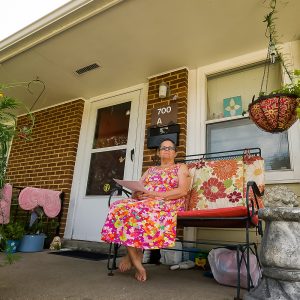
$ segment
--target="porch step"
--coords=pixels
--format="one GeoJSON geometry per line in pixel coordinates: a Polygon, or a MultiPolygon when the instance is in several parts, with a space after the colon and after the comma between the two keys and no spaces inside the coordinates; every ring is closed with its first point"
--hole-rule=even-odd
{"type": "MultiPolygon", "coordinates": [[[[88,241],[64,239],[62,242],[62,248],[66,248],[70,249],[86,251],[102,253],[109,253],[109,244],[100,242],[96,242],[88,241]]],[[[126,251],[124,247],[120,247],[118,254],[125,255],[126,251]]]]}

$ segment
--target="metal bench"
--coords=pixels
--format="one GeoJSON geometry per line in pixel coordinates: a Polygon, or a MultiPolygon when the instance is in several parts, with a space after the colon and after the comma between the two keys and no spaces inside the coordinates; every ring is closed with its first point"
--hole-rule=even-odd
{"type": "MultiPolygon", "coordinates": [[[[237,293],[235,299],[240,299],[240,271],[242,263],[245,263],[247,270],[247,289],[250,290],[253,286],[250,274],[249,260],[250,252],[256,255],[258,260],[256,243],[250,242],[249,231],[250,228],[256,228],[257,232],[262,236],[262,229],[261,222],[258,218],[258,209],[263,206],[262,199],[264,185],[262,173],[257,179],[258,183],[252,180],[251,171],[256,171],[256,167],[263,170],[263,160],[261,157],[261,152],[259,148],[254,148],[250,149],[241,149],[229,151],[209,153],[185,156],[177,159],[177,163],[187,163],[192,179],[191,189],[186,198],[186,210],[177,213],[177,226],[188,227],[238,228],[245,228],[245,241],[240,243],[212,243],[200,241],[186,241],[182,240],[183,243],[191,243],[227,247],[237,250],[237,293]],[[220,184],[220,178],[224,179],[223,185],[221,193],[213,195],[205,194],[205,186],[216,184],[220,184]],[[233,174],[231,178],[226,181],[225,177],[231,174],[233,174]],[[222,199],[213,199],[219,195],[222,199]],[[227,204],[222,206],[222,203],[227,200],[227,204]],[[228,202],[232,201],[232,205],[228,206],[228,202]],[[237,174],[234,174],[235,167],[237,174]]],[[[121,245],[115,244],[111,244],[107,266],[110,277],[116,268],[116,261],[118,250],[121,245]]],[[[116,187],[109,196],[108,205],[109,205],[114,194],[124,192],[128,197],[132,194],[121,187],[116,187]]]]}

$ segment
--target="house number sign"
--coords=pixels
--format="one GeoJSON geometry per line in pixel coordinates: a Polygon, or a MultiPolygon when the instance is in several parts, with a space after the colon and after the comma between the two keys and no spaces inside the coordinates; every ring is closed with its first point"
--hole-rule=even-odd
{"type": "Polygon", "coordinates": [[[153,109],[152,108],[151,119],[151,125],[158,126],[163,126],[168,125],[172,123],[177,123],[177,113],[178,109],[177,107],[177,103],[173,103],[171,104],[153,109]]]}

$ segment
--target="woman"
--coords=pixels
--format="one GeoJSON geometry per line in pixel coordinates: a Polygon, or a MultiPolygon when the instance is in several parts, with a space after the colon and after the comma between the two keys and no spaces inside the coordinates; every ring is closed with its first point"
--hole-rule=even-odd
{"type": "Polygon", "coordinates": [[[172,140],[166,139],[160,144],[159,150],[159,154],[161,161],[161,166],[151,167],[144,173],[141,179],[147,191],[146,193],[136,193],[130,198],[113,203],[110,209],[107,219],[102,230],[102,240],[111,243],[117,243],[127,246],[127,255],[123,257],[119,265],[120,272],[124,272],[130,269],[133,265],[136,270],[135,278],[139,281],[145,281],[147,278],[146,271],[142,265],[143,249],[156,249],[170,247],[174,246],[176,235],[176,225],[177,211],[182,210],[184,206],[184,197],[188,192],[190,181],[189,172],[187,166],[183,164],[175,164],[176,150],[176,146],[172,140]]]}

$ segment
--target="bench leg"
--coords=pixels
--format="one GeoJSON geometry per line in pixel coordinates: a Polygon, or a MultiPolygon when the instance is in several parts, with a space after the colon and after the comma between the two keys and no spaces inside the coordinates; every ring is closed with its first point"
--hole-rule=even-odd
{"type": "MultiPolygon", "coordinates": [[[[247,290],[249,291],[252,286],[253,288],[253,284],[252,279],[250,273],[250,249],[253,253],[253,251],[251,248],[249,234],[249,225],[247,221],[246,228],[246,245],[242,246],[241,245],[237,245],[237,250],[236,248],[237,254],[237,267],[238,271],[237,278],[237,294],[235,298],[233,299],[238,300],[240,300],[240,292],[241,286],[240,277],[241,267],[244,260],[244,262],[246,267],[247,277],[247,290]],[[241,259],[240,256],[240,250],[241,252],[241,259]]],[[[258,260],[257,252],[257,249],[256,244],[254,244],[255,254],[258,260]]]]}
{"type": "Polygon", "coordinates": [[[257,247],[256,243],[254,243],[254,254],[256,257],[259,267],[260,271],[262,268],[259,258],[258,254],[257,247]]]}
{"type": "Polygon", "coordinates": [[[250,246],[249,229],[249,221],[247,221],[246,226],[246,244],[247,258],[245,264],[246,262],[247,276],[247,290],[250,291],[250,246]]]}
{"type": "Polygon", "coordinates": [[[117,253],[118,255],[118,250],[120,247],[120,245],[115,243],[111,243],[110,245],[108,257],[107,267],[108,271],[109,269],[108,276],[114,276],[113,271],[117,269],[116,263],[117,253]],[[113,252],[112,254],[112,250],[113,248],[113,252]]]}
{"type": "MultiPolygon", "coordinates": [[[[248,245],[237,245],[237,292],[237,296],[233,299],[237,300],[241,300],[240,296],[241,284],[241,267],[244,262],[246,268],[247,282],[247,288],[248,292],[250,290],[249,285],[252,289],[253,283],[250,272],[250,260],[246,258],[251,256],[250,255],[250,251],[254,253],[252,249],[250,244],[248,245]]],[[[256,244],[253,244],[255,249],[255,253],[257,253],[257,251],[256,244]]],[[[256,255],[257,259],[259,258],[256,255]]]]}
{"type": "Polygon", "coordinates": [[[242,257],[240,261],[240,259],[239,255],[240,251],[240,247],[241,246],[237,245],[236,253],[238,254],[236,254],[237,260],[237,272],[238,270],[237,275],[237,294],[235,298],[234,296],[234,300],[241,300],[240,295],[240,287],[241,289],[240,282],[240,270],[242,257]]]}

